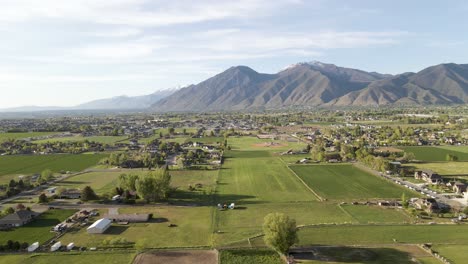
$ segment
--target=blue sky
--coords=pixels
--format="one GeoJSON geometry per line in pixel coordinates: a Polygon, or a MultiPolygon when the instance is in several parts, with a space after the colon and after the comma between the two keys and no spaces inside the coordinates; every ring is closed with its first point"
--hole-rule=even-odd
{"type": "Polygon", "coordinates": [[[369,1],[297,0],[177,1],[115,0],[111,1],[79,0],[70,1],[56,0],[0,0],[0,108],[28,105],[54,106],[69,106],[95,99],[123,95],[140,95],[177,86],[200,82],[234,65],[247,65],[260,72],[274,73],[295,62],[317,60],[343,66],[392,74],[420,70],[431,65],[448,62],[468,63],[466,26],[468,22],[468,1],[369,1]]]}

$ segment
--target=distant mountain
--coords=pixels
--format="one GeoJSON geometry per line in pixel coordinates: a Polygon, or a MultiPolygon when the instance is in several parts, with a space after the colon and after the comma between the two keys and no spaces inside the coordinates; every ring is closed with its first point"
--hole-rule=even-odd
{"type": "Polygon", "coordinates": [[[289,66],[275,74],[261,74],[246,66],[232,67],[225,71],[196,85],[192,85],[178,91],[154,104],[151,109],[155,111],[212,111],[258,109],[271,109],[287,107],[322,106],[364,106],[397,105],[458,104],[468,103],[468,65],[448,64],[441,64],[427,68],[417,73],[405,73],[397,75],[383,74],[375,72],[368,72],[315,61],[306,63],[299,63],[289,66]]]}
{"type": "Polygon", "coordinates": [[[98,110],[101,109],[143,109],[148,108],[155,103],[164,98],[174,93],[178,89],[167,89],[165,90],[160,90],[148,95],[130,97],[128,96],[120,96],[104,99],[100,99],[78,105],[72,108],[75,109],[81,110],[88,109],[98,110]]]}
{"type": "Polygon", "coordinates": [[[160,100],[176,92],[180,88],[174,88],[170,89],[160,90],[148,95],[130,97],[128,96],[120,96],[104,99],[95,100],[93,101],[70,107],[40,106],[29,106],[19,107],[0,109],[0,112],[30,112],[49,111],[72,110],[111,110],[116,109],[120,110],[137,109],[146,109],[160,100]]]}

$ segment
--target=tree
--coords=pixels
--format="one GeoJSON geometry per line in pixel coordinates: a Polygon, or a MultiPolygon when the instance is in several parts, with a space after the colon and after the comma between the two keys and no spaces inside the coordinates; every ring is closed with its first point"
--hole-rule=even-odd
{"type": "Polygon", "coordinates": [[[296,223],[295,219],[291,219],[283,213],[269,213],[264,219],[263,229],[264,235],[264,240],[267,245],[277,252],[282,255],[286,255],[292,245],[298,242],[296,223]]]}
{"type": "Polygon", "coordinates": [[[447,154],[446,156],[446,160],[449,161],[458,161],[458,156],[451,154],[447,154]]]}
{"type": "Polygon", "coordinates": [[[167,198],[170,190],[170,185],[171,177],[168,171],[164,168],[162,169],[158,169],[153,172],[150,172],[136,181],[136,190],[139,196],[143,198],[148,202],[162,200],[167,198]]]}
{"type": "Polygon", "coordinates": [[[3,211],[3,214],[6,215],[8,215],[13,213],[16,211],[11,207],[7,207],[9,208],[5,208],[3,211]]]}
{"type": "Polygon", "coordinates": [[[125,191],[136,191],[136,181],[137,181],[139,177],[138,175],[128,174],[130,175],[124,174],[120,174],[118,180],[118,187],[119,187],[125,191]]]}
{"type": "Polygon", "coordinates": [[[46,169],[41,172],[40,181],[43,182],[47,182],[51,180],[53,175],[53,173],[50,169],[46,169]]]}
{"type": "Polygon", "coordinates": [[[84,201],[92,200],[96,200],[98,197],[95,193],[93,189],[89,186],[87,186],[82,190],[81,195],[81,200],[84,201]]]}
{"type": "Polygon", "coordinates": [[[408,198],[407,200],[406,197],[405,193],[403,193],[401,198],[402,202],[402,206],[405,208],[408,208],[409,204],[408,198]]]}
{"type": "Polygon", "coordinates": [[[46,195],[44,194],[46,193],[41,193],[38,198],[38,203],[47,203],[48,201],[48,199],[46,195]]]}
{"type": "Polygon", "coordinates": [[[16,209],[17,211],[24,210],[27,208],[21,203],[20,203],[16,205],[16,209]]]}

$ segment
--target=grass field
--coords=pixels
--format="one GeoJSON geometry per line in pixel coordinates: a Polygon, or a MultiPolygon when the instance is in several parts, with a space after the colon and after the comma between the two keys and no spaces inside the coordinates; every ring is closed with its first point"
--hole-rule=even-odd
{"type": "Polygon", "coordinates": [[[242,203],[276,202],[299,201],[309,201],[316,200],[316,198],[287,168],[283,162],[277,157],[273,157],[266,151],[230,151],[225,154],[226,160],[220,173],[218,188],[218,195],[220,200],[242,203]]]}
{"type": "Polygon", "coordinates": [[[244,136],[240,137],[228,137],[228,145],[234,150],[252,150],[259,151],[259,150],[271,152],[282,152],[291,149],[297,150],[301,150],[305,148],[306,144],[302,142],[290,142],[278,140],[264,139],[258,139],[257,137],[249,136],[244,136]],[[262,144],[268,143],[272,142],[278,144],[274,146],[267,146],[262,144]]]}
{"type": "Polygon", "coordinates": [[[468,153],[465,148],[461,147],[450,147],[446,146],[444,147],[422,146],[414,146],[409,147],[398,147],[406,152],[410,152],[414,153],[417,160],[428,161],[428,162],[435,161],[446,161],[446,155],[451,154],[456,155],[459,159],[459,161],[468,161],[468,153]]]}
{"type": "Polygon", "coordinates": [[[75,188],[82,189],[87,186],[91,186],[97,194],[103,194],[112,191],[116,187],[118,183],[117,181],[118,177],[122,172],[117,173],[113,172],[90,172],[88,173],[80,174],[66,179],[57,183],[55,186],[59,187],[70,188],[75,188]]]}
{"type": "Polygon", "coordinates": [[[440,252],[438,253],[451,261],[455,264],[462,264],[467,263],[468,259],[468,245],[437,245],[433,247],[433,250],[440,252]]]}
{"type": "Polygon", "coordinates": [[[305,183],[322,197],[327,199],[338,200],[364,199],[375,198],[399,198],[404,192],[409,198],[417,195],[400,187],[375,176],[367,173],[350,165],[299,165],[290,167],[305,183]]]}
{"type": "Polygon", "coordinates": [[[376,206],[349,205],[348,205],[341,205],[341,207],[357,221],[361,224],[376,223],[406,223],[410,222],[411,218],[402,210],[398,209],[389,209],[376,206]]]}
{"type": "Polygon", "coordinates": [[[54,155],[25,155],[3,156],[0,157],[0,175],[23,174],[39,173],[45,169],[49,169],[55,172],[58,172],[62,170],[67,171],[81,171],[92,166],[97,164],[102,159],[108,155],[104,154],[56,154],[54,155]]]}
{"type": "Polygon", "coordinates": [[[76,210],[60,210],[50,210],[45,212],[39,216],[36,220],[21,227],[16,228],[11,231],[0,231],[0,244],[5,244],[9,240],[25,242],[31,244],[37,241],[41,244],[50,239],[54,237],[54,233],[50,232],[51,228],[73,214],[76,210]]]}
{"type": "Polygon", "coordinates": [[[34,137],[38,137],[51,135],[58,134],[58,132],[24,132],[19,133],[0,133],[0,142],[11,139],[22,139],[34,137]]]}
{"type": "Polygon", "coordinates": [[[219,262],[221,264],[283,264],[284,262],[279,256],[276,252],[267,250],[241,250],[224,250],[220,251],[219,262]]]}
{"type": "Polygon", "coordinates": [[[48,139],[33,141],[36,143],[58,142],[79,142],[87,140],[91,142],[92,141],[104,144],[107,144],[112,145],[120,141],[124,141],[129,137],[125,136],[94,136],[88,137],[76,136],[73,136],[69,137],[61,137],[48,139]]]}
{"type": "Polygon", "coordinates": [[[78,264],[101,263],[124,264],[130,264],[135,256],[135,252],[75,252],[71,253],[64,253],[42,254],[4,255],[0,256],[0,264],[44,264],[59,263],[78,264]]]}
{"type": "Polygon", "coordinates": [[[425,163],[413,163],[405,164],[405,166],[415,167],[415,168],[419,170],[426,169],[432,170],[443,176],[448,176],[446,177],[455,176],[468,176],[468,162],[442,162],[444,163],[438,162],[429,162],[425,163]]]}
{"type": "Polygon", "coordinates": [[[210,239],[212,227],[211,222],[211,207],[193,207],[157,206],[159,207],[131,208],[120,208],[118,213],[152,213],[154,219],[147,223],[136,223],[125,225],[113,225],[103,234],[86,234],[86,228],[68,231],[60,240],[65,244],[73,242],[78,246],[100,246],[104,239],[110,239],[118,237],[124,237],[131,242],[136,242],[145,238],[148,242],[148,247],[153,248],[180,247],[189,247],[206,246],[210,245],[210,239]],[[168,227],[169,222],[178,226],[175,227],[168,227]]]}

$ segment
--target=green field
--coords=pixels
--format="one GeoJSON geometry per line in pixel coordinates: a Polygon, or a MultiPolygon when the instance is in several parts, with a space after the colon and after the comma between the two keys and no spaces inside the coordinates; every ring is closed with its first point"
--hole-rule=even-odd
{"type": "Polygon", "coordinates": [[[442,147],[426,146],[414,146],[409,147],[397,147],[402,149],[406,152],[410,152],[414,153],[417,160],[426,161],[446,161],[447,154],[451,154],[456,155],[459,159],[459,161],[468,161],[468,153],[465,148],[461,147],[446,146],[442,147]]]}
{"type": "Polygon", "coordinates": [[[111,191],[117,187],[118,181],[117,183],[118,176],[122,173],[108,172],[90,172],[88,173],[80,174],[66,179],[57,183],[55,186],[60,187],[69,188],[73,188],[82,189],[87,186],[91,186],[97,194],[103,194],[111,191]]]}
{"type": "Polygon", "coordinates": [[[378,177],[367,173],[351,165],[299,165],[290,167],[302,180],[320,196],[327,199],[342,200],[380,198],[400,198],[403,192],[409,197],[413,197],[417,193],[410,192],[396,185],[378,177]]]}
{"type": "Polygon", "coordinates": [[[305,148],[306,144],[302,142],[289,142],[280,140],[262,139],[258,139],[257,137],[249,136],[239,136],[235,137],[228,137],[228,145],[234,150],[249,150],[275,152],[283,152],[290,149],[301,150],[305,148]],[[270,146],[267,144],[274,143],[274,145],[270,146]]]}
{"type": "Polygon", "coordinates": [[[33,243],[37,241],[41,244],[50,239],[54,237],[54,233],[50,232],[51,228],[67,218],[73,214],[76,210],[61,210],[57,209],[47,211],[40,215],[36,220],[21,227],[16,228],[10,231],[0,231],[0,244],[5,244],[9,240],[33,243]]]}
{"type": "Polygon", "coordinates": [[[316,200],[316,198],[287,168],[283,162],[277,157],[273,157],[266,151],[230,151],[225,154],[226,160],[220,173],[218,189],[218,195],[220,200],[241,203],[277,202],[298,201],[309,201],[316,200]]]}
{"type": "Polygon", "coordinates": [[[61,238],[62,244],[73,242],[78,246],[100,246],[104,239],[110,239],[118,237],[123,237],[132,243],[144,239],[148,241],[148,247],[153,248],[180,247],[189,247],[206,246],[210,245],[210,239],[212,227],[211,222],[211,213],[212,211],[210,207],[174,206],[160,206],[156,207],[137,208],[133,207],[119,209],[119,213],[153,213],[153,220],[147,223],[134,223],[126,225],[119,225],[115,224],[108,229],[104,234],[87,234],[86,227],[79,229],[75,229],[68,232],[61,238]],[[168,227],[169,222],[178,226],[175,227],[168,227]]]}
{"type": "Polygon", "coordinates": [[[60,142],[81,142],[86,140],[90,142],[94,141],[99,143],[112,145],[120,141],[123,141],[129,138],[126,136],[94,136],[88,137],[76,136],[72,136],[70,137],[61,137],[48,139],[33,141],[36,143],[60,142]]]}
{"type": "Polygon", "coordinates": [[[72,253],[64,253],[42,254],[36,254],[8,255],[4,255],[0,256],[0,264],[44,264],[59,263],[78,264],[101,263],[124,264],[129,264],[133,261],[135,254],[134,252],[74,252],[72,253]]]}
{"type": "Polygon", "coordinates": [[[7,140],[14,139],[22,139],[34,137],[39,137],[51,135],[58,134],[58,132],[22,132],[20,133],[0,133],[0,142],[7,140]]]}
{"type": "Polygon", "coordinates": [[[341,205],[341,207],[357,221],[361,224],[376,223],[409,223],[411,219],[403,210],[399,209],[389,209],[377,206],[353,205],[341,205]]]}
{"type": "Polygon", "coordinates": [[[67,171],[81,171],[92,166],[97,164],[99,161],[108,156],[105,154],[57,154],[53,155],[24,155],[0,156],[0,175],[21,174],[26,174],[39,173],[45,169],[49,169],[55,172],[58,172],[62,170],[67,171]]]}
{"type": "Polygon", "coordinates": [[[437,251],[438,253],[451,261],[452,263],[457,264],[462,264],[467,263],[468,259],[468,245],[437,245],[433,247],[433,250],[437,251]]]}
{"type": "Polygon", "coordinates": [[[236,250],[224,250],[220,251],[219,262],[221,264],[283,264],[284,262],[279,256],[276,252],[267,250],[242,250],[238,249],[236,250]]]}
{"type": "Polygon", "coordinates": [[[446,177],[457,176],[468,176],[468,162],[442,162],[444,163],[438,162],[426,162],[424,163],[413,163],[405,164],[405,166],[408,166],[413,167],[419,170],[428,169],[433,171],[436,172],[442,176],[448,176],[446,177]]]}

